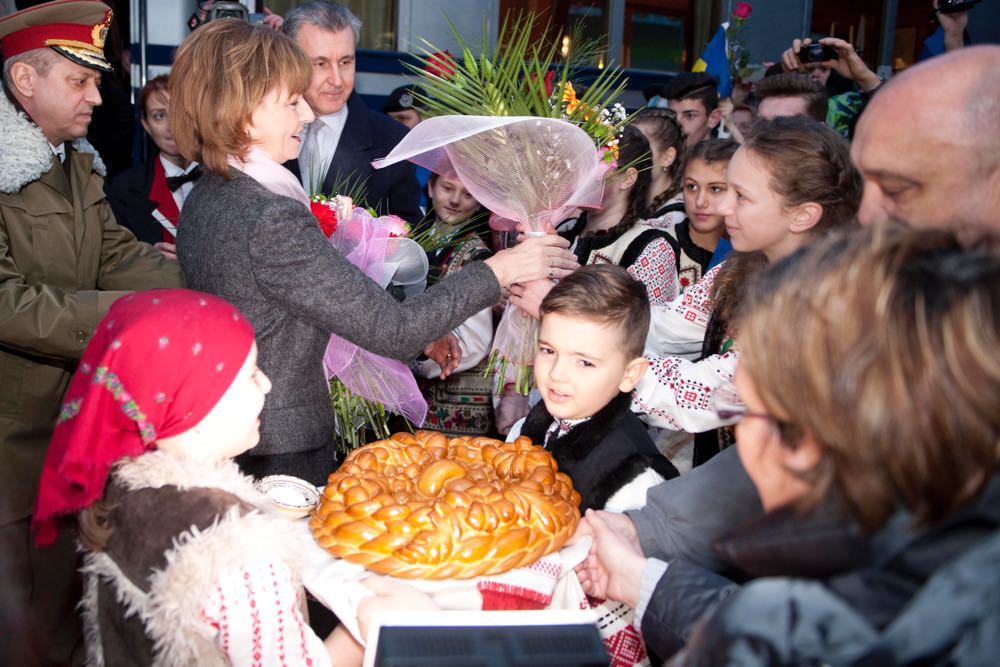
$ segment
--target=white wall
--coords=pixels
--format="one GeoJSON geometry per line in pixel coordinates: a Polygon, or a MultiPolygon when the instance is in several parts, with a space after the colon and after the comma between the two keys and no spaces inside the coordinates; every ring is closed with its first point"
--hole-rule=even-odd
{"type": "Polygon", "coordinates": [[[439,0],[433,3],[422,0],[399,0],[398,29],[398,50],[412,53],[423,54],[427,48],[424,39],[439,50],[448,50],[454,54],[460,53],[447,19],[451,20],[468,44],[478,52],[482,44],[484,24],[486,28],[489,49],[494,47],[499,26],[499,0],[439,0]]]}

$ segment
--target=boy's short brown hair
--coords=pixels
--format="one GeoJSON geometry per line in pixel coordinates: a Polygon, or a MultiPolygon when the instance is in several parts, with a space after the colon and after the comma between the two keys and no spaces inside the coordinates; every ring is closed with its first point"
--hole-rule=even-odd
{"type": "Polygon", "coordinates": [[[823,124],[827,117],[829,94],[824,86],[812,81],[807,75],[792,72],[772,75],[759,81],[756,87],[756,95],[759,106],[762,101],[768,98],[787,97],[801,98],[805,104],[807,116],[823,124]]]}
{"type": "Polygon", "coordinates": [[[311,81],[312,66],[307,56],[289,36],[262,25],[252,25],[236,19],[222,19],[198,28],[180,44],[170,76],[170,98],[169,117],[172,134],[181,153],[187,159],[199,162],[207,170],[228,178],[228,155],[243,157],[252,145],[247,127],[254,111],[268,93],[282,85],[292,95],[305,93],[311,81]]]}
{"type": "Polygon", "coordinates": [[[553,313],[584,319],[607,325],[617,325],[621,331],[623,350],[627,359],[642,357],[650,323],[650,308],[647,294],[644,284],[633,278],[624,268],[611,264],[595,264],[583,266],[558,283],[548,294],[542,302],[539,311],[542,318],[553,313]]]}

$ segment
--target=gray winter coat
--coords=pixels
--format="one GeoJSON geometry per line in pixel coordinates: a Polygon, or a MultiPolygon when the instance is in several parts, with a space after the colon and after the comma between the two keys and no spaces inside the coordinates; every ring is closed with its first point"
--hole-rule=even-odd
{"type": "Polygon", "coordinates": [[[329,244],[309,210],[299,202],[272,192],[242,173],[232,169],[230,181],[209,172],[201,177],[182,210],[178,230],[178,256],[188,287],[218,295],[239,308],[253,325],[259,350],[258,365],[273,382],[261,418],[261,441],[252,452],[254,456],[299,453],[332,446],[333,416],[322,360],[331,332],[377,354],[405,361],[412,359],[427,345],[475,313],[498,302],[501,288],[490,268],[476,261],[406,303],[398,303],[329,244]]]}

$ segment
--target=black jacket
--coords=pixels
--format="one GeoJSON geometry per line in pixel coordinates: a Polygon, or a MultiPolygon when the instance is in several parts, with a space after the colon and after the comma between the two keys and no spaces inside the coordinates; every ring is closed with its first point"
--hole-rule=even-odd
{"type": "Polygon", "coordinates": [[[553,420],[543,402],[539,402],[526,417],[521,433],[540,445],[544,444],[556,460],[559,469],[570,477],[576,490],[581,494],[581,511],[588,509],[603,509],[613,495],[650,467],[666,479],[677,477],[679,472],[656,448],[643,424],[629,408],[630,394],[621,393],[586,422],[575,427],[563,435],[555,435],[545,444],[545,435],[553,420]]]}
{"type": "MultiPolygon", "coordinates": [[[[415,226],[423,216],[420,207],[420,187],[416,178],[415,166],[406,160],[381,169],[376,169],[370,164],[373,160],[386,157],[408,132],[407,128],[386,115],[370,110],[355,90],[346,102],[348,110],[347,120],[323,184],[322,193],[327,195],[342,194],[333,191],[336,185],[352,189],[358,185],[362,185],[365,195],[365,204],[375,209],[378,214],[395,214],[415,226]]],[[[285,164],[297,178],[301,178],[297,159],[285,164]]]]}
{"type": "Polygon", "coordinates": [[[130,168],[106,183],[105,190],[110,204],[118,224],[127,228],[141,241],[152,244],[163,241],[163,228],[152,214],[157,207],[155,202],[150,200],[149,196],[154,176],[154,161],[160,159],[157,152],[146,163],[130,168]]]}

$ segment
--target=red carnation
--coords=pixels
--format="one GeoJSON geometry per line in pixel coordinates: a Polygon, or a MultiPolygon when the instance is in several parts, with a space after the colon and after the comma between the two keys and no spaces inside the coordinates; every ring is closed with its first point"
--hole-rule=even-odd
{"type": "Polygon", "coordinates": [[[745,2],[739,2],[733,12],[733,16],[742,20],[748,19],[752,11],[752,7],[749,3],[745,2]]]}
{"type": "Polygon", "coordinates": [[[427,57],[427,63],[424,68],[425,72],[442,79],[446,79],[450,80],[454,75],[457,68],[457,64],[452,54],[447,50],[443,52],[436,52],[427,57]]]}
{"type": "Polygon", "coordinates": [[[324,202],[314,202],[310,203],[311,212],[317,220],[322,231],[326,237],[330,237],[336,230],[338,225],[338,219],[333,209],[324,202]]]}
{"type": "Polygon", "coordinates": [[[553,82],[556,74],[554,70],[549,70],[546,74],[544,78],[544,82],[547,96],[551,96],[553,88],[553,82]]]}

